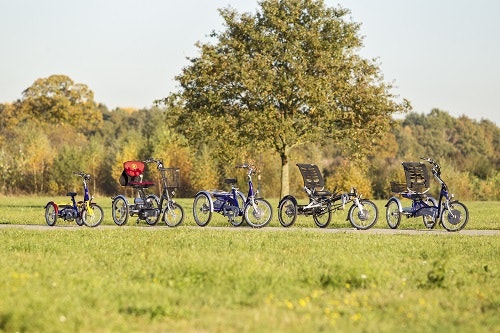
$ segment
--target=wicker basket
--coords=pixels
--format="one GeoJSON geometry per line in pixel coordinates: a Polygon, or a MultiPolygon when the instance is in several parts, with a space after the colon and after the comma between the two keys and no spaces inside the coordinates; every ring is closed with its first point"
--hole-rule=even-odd
{"type": "Polygon", "coordinates": [[[163,168],[159,170],[161,171],[160,172],[163,180],[168,188],[179,188],[180,186],[180,169],[178,168],[163,168]]]}
{"type": "Polygon", "coordinates": [[[392,182],[390,182],[391,190],[391,192],[395,193],[399,193],[406,192],[407,190],[407,188],[406,183],[392,182]]]}

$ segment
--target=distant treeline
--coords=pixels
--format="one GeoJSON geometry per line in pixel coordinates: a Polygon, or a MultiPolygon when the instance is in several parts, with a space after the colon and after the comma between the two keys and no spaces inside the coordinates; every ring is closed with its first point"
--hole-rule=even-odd
{"type": "MultiPolygon", "coordinates": [[[[166,166],[181,168],[181,188],[176,191],[178,197],[191,197],[200,189],[225,188],[223,181],[225,177],[237,177],[242,190],[246,190],[244,173],[233,166],[249,160],[260,167],[262,173],[255,179],[262,196],[279,198],[280,160],[273,152],[255,151],[247,147],[233,147],[241,153],[232,163],[220,162],[211,157],[212,142],[210,137],[205,138],[206,144],[196,150],[190,147],[184,136],[169,125],[168,111],[160,108],[137,110],[118,108],[111,111],[101,104],[96,113],[79,113],[69,108],[57,116],[30,112],[19,102],[10,104],[0,104],[0,192],[5,195],[63,195],[70,190],[82,191],[79,179],[71,173],[82,170],[92,175],[92,189],[95,194],[112,195],[126,191],[118,183],[123,161],[153,157],[163,159],[166,166]]],[[[305,162],[318,164],[322,168],[329,189],[347,190],[353,185],[368,198],[387,198],[390,194],[390,180],[403,180],[402,161],[417,160],[421,156],[429,156],[441,163],[444,177],[453,192],[462,200],[500,200],[499,152],[500,130],[495,124],[487,120],[476,121],[464,116],[455,118],[443,111],[435,109],[428,114],[408,113],[404,119],[395,121],[392,131],[373,144],[366,156],[349,156],[334,142],[324,146],[304,145],[294,149],[291,163],[290,191],[297,195],[302,193],[303,182],[294,163],[305,162]]],[[[146,176],[155,179],[157,175],[152,165],[146,176]]]]}

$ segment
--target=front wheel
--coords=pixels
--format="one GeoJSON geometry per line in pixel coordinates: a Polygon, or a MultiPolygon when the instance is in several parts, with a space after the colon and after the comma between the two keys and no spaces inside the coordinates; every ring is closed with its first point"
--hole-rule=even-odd
{"type": "Polygon", "coordinates": [[[260,228],[266,226],[270,221],[272,217],[272,207],[269,202],[264,199],[255,199],[251,202],[244,208],[244,215],[245,219],[250,226],[256,228],[260,228]]]}
{"type": "Polygon", "coordinates": [[[128,208],[128,204],[127,202],[123,197],[119,196],[114,199],[112,203],[112,218],[116,225],[120,226],[125,225],[127,221],[129,216],[128,208]]]}
{"type": "Polygon", "coordinates": [[[285,198],[279,203],[278,210],[278,219],[280,223],[283,227],[289,227],[295,223],[297,216],[297,206],[295,202],[295,201],[290,198],[285,198]]]}
{"type": "Polygon", "coordinates": [[[57,207],[55,203],[54,202],[50,202],[46,205],[45,210],[45,217],[46,223],[50,226],[54,226],[57,220],[57,207]]]}
{"type": "Polygon", "coordinates": [[[394,199],[390,199],[388,203],[386,205],[386,218],[388,225],[391,229],[397,229],[401,221],[401,214],[399,210],[399,206],[396,200],[394,199]]]}
{"type": "Polygon", "coordinates": [[[91,204],[88,210],[84,209],[82,212],[82,222],[88,227],[97,227],[102,222],[104,213],[102,209],[99,205],[95,204],[91,204]]]}
{"type": "Polygon", "coordinates": [[[445,205],[441,215],[440,221],[443,226],[446,230],[451,232],[458,231],[463,229],[467,223],[469,218],[469,214],[468,210],[464,204],[458,201],[454,201],[449,203],[447,208],[445,205]]]}
{"type": "Polygon", "coordinates": [[[350,222],[353,227],[359,230],[366,230],[372,227],[377,222],[378,216],[378,210],[375,204],[371,201],[366,199],[361,199],[360,203],[362,207],[360,210],[358,205],[355,204],[350,207],[348,214],[348,218],[350,222]]]}
{"type": "Polygon", "coordinates": [[[205,193],[199,193],[195,198],[193,205],[193,214],[195,221],[198,225],[203,227],[207,225],[210,221],[212,214],[209,196],[205,193]]]}
{"type": "Polygon", "coordinates": [[[167,202],[167,204],[164,210],[162,218],[166,225],[170,227],[175,227],[181,224],[184,218],[184,212],[182,207],[176,203],[174,202],[167,202]]]}

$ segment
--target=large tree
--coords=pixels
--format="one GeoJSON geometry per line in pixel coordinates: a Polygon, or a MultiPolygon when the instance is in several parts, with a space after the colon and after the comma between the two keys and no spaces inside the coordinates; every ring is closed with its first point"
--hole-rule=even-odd
{"type": "Polygon", "coordinates": [[[262,149],[271,148],[281,157],[282,173],[281,195],[288,194],[288,174],[290,151],[293,147],[313,142],[320,143],[333,138],[337,142],[359,151],[388,128],[391,121],[391,114],[409,109],[407,101],[398,102],[396,97],[390,93],[391,85],[385,83],[375,61],[365,59],[356,53],[362,46],[362,39],[359,34],[360,24],[348,20],[349,10],[342,8],[329,8],[320,0],[262,0],[256,14],[247,13],[239,14],[230,7],[219,11],[225,22],[225,31],[212,33],[215,43],[197,43],[201,53],[199,57],[191,58],[190,63],[177,78],[181,87],[178,93],[169,96],[168,101],[177,105],[171,110],[180,110],[177,124],[192,142],[214,140],[224,155],[232,148],[250,144],[262,149]]]}
{"type": "Polygon", "coordinates": [[[33,121],[44,124],[67,124],[87,134],[93,133],[101,127],[103,121],[102,114],[94,100],[94,95],[87,85],[75,82],[65,75],[53,75],[46,78],[42,78],[38,79],[29,87],[23,92],[23,98],[16,103],[19,119],[27,121],[33,121]]]}

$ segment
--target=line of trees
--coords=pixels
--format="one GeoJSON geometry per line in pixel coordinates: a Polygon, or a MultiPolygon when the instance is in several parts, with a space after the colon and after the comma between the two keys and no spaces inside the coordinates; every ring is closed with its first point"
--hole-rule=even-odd
{"type": "MultiPolygon", "coordinates": [[[[263,149],[250,145],[233,148],[229,159],[217,159],[212,152],[218,149],[216,140],[211,136],[205,137],[201,146],[192,147],[186,137],[171,125],[168,109],[157,107],[139,110],[117,108],[110,111],[103,105],[95,104],[91,110],[74,110],[69,107],[57,108],[62,113],[55,118],[35,107],[31,98],[24,97],[14,103],[0,104],[0,192],[4,195],[62,195],[71,190],[80,190],[79,178],[71,174],[76,171],[84,170],[92,175],[93,181],[91,185],[94,193],[102,195],[112,195],[125,192],[118,182],[124,160],[143,159],[151,156],[163,159],[166,165],[181,168],[181,187],[177,192],[179,197],[192,197],[197,190],[208,188],[224,188],[223,179],[227,177],[238,177],[240,186],[245,187],[244,174],[233,167],[245,161],[252,161],[260,167],[261,173],[257,180],[259,191],[267,197],[280,197],[281,163],[280,156],[272,149],[263,149]]],[[[403,180],[403,172],[400,162],[406,160],[417,160],[419,156],[430,156],[442,164],[444,176],[453,191],[463,200],[500,200],[500,144],[500,129],[489,120],[476,121],[464,116],[456,118],[441,110],[435,109],[427,114],[409,113],[402,119],[394,122],[392,129],[371,144],[369,152],[361,156],[347,153],[335,140],[321,144],[300,145],[290,150],[290,165],[304,161],[317,164],[322,168],[329,189],[347,190],[354,185],[366,196],[374,198],[388,198],[390,180],[403,180]]],[[[291,167],[290,172],[290,193],[301,195],[302,180],[297,168],[291,167]]],[[[72,87],[72,80],[64,76],[65,86],[72,87]]],[[[62,80],[60,75],[45,80],[62,80]]],[[[149,177],[157,177],[153,169],[149,177]]]]}
{"type": "MultiPolygon", "coordinates": [[[[14,103],[0,105],[0,192],[7,194],[63,194],[80,186],[73,172],[83,170],[94,176],[93,189],[95,193],[110,195],[123,192],[117,181],[124,161],[151,157],[163,159],[165,165],[182,169],[180,196],[192,196],[197,190],[221,187],[223,178],[238,176],[242,185],[244,176],[236,173],[234,166],[244,161],[256,163],[263,171],[257,180],[259,189],[265,197],[280,197],[288,193],[301,194],[302,181],[294,164],[300,162],[316,163],[322,168],[330,189],[348,190],[354,184],[365,196],[380,198],[388,197],[389,181],[402,178],[401,160],[415,160],[424,154],[443,163],[444,175],[462,199],[499,199],[499,129],[487,119],[477,122],[466,117],[454,118],[437,108],[426,115],[413,113],[409,102],[391,93],[392,86],[385,82],[376,61],[361,58],[358,52],[362,46],[358,23],[350,21],[348,9],[326,7],[322,0],[262,0],[256,13],[239,14],[231,8],[219,10],[226,26],[224,31],[212,33],[213,41],[198,45],[200,55],[193,58],[177,77],[181,89],[160,100],[152,109],[135,110],[119,108],[111,111],[94,100],[93,92],[84,84],[74,82],[64,74],[37,79],[14,103]],[[407,116],[402,120],[394,120],[393,116],[402,112],[407,116]]],[[[150,169],[150,178],[158,176],[150,169]]]]}

